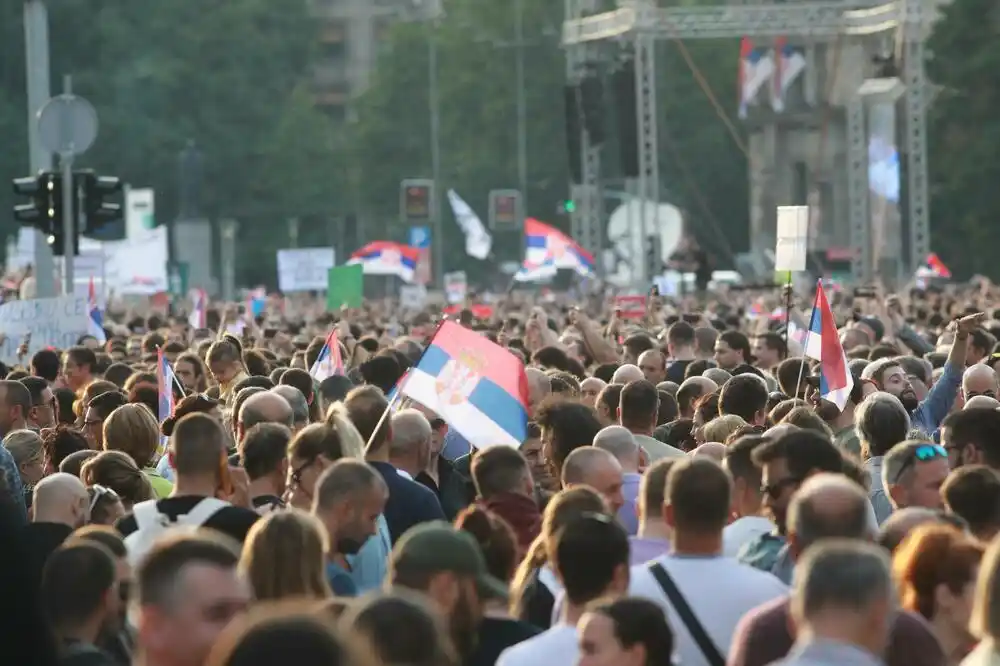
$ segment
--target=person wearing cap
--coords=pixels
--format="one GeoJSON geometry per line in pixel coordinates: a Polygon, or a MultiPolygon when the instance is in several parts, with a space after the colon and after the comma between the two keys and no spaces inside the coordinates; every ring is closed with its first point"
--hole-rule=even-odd
{"type": "Polygon", "coordinates": [[[521,632],[495,631],[481,633],[484,601],[491,599],[507,599],[507,586],[490,574],[481,549],[473,536],[442,521],[434,521],[417,525],[406,532],[396,543],[390,556],[387,586],[391,589],[403,588],[418,591],[430,597],[445,617],[464,666],[492,666],[492,661],[471,659],[475,655],[498,654],[521,639],[521,632]]]}

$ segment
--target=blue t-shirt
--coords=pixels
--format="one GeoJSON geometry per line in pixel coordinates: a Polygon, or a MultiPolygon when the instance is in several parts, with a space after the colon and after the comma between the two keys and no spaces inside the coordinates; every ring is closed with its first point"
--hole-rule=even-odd
{"type": "Polygon", "coordinates": [[[332,562],[328,562],[326,566],[326,574],[332,590],[336,596],[355,597],[358,593],[358,589],[349,571],[332,562]]]}

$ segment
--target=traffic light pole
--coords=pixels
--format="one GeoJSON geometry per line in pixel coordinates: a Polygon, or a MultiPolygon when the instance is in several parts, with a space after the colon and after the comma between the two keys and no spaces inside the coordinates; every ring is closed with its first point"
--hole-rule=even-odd
{"type": "MultiPolygon", "coordinates": [[[[31,175],[52,169],[52,155],[42,147],[36,117],[38,112],[50,97],[48,25],[47,8],[42,0],[27,0],[24,5],[24,21],[26,50],[27,112],[31,175]]],[[[34,229],[34,275],[36,287],[36,297],[54,297],[56,292],[53,257],[45,237],[40,230],[34,229]]]]}

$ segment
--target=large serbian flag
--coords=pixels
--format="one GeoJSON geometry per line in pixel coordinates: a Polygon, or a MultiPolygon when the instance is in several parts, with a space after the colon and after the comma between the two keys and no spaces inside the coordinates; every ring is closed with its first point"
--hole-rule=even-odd
{"type": "Polygon", "coordinates": [[[441,325],[417,364],[411,369],[399,387],[399,394],[412,399],[435,413],[477,449],[497,445],[518,447],[527,439],[528,387],[523,363],[511,353],[483,336],[454,322],[448,321],[441,325]]]}

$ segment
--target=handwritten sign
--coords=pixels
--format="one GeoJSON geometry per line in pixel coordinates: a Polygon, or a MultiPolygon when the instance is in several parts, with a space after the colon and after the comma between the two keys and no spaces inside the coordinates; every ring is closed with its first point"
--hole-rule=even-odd
{"type": "Polygon", "coordinates": [[[11,365],[18,361],[17,350],[25,335],[30,333],[31,337],[28,352],[28,358],[36,352],[48,347],[52,347],[65,350],[77,344],[78,339],[87,333],[87,299],[83,297],[68,296],[56,298],[12,301],[0,305],[0,330],[6,337],[0,345],[0,360],[11,365]]]}
{"type": "Polygon", "coordinates": [[[283,292],[310,291],[322,291],[327,289],[328,270],[335,265],[335,254],[333,248],[304,248],[302,249],[283,249],[277,251],[277,260],[279,289],[283,292]]]}

